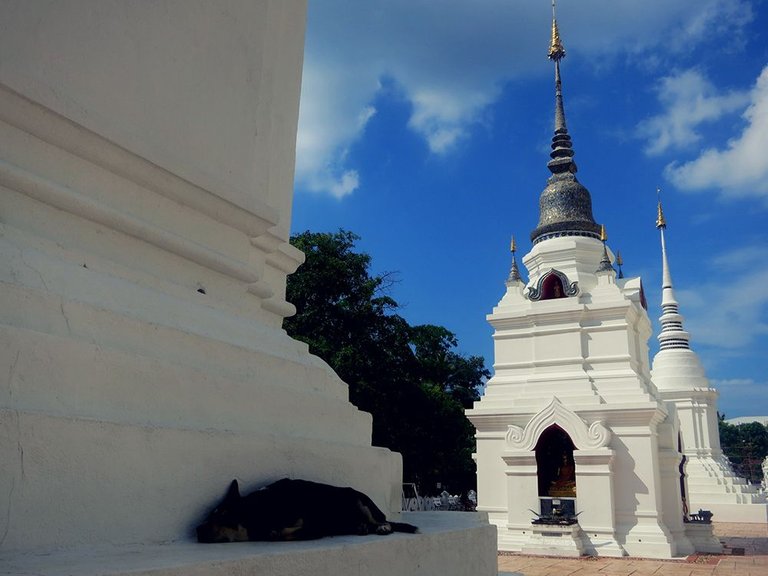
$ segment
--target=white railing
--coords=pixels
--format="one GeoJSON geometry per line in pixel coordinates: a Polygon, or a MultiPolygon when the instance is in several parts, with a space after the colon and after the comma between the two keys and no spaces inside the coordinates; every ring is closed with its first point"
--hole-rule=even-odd
{"type": "Polygon", "coordinates": [[[464,502],[459,495],[451,495],[444,491],[439,497],[425,497],[419,496],[415,486],[411,484],[405,484],[402,495],[402,510],[411,512],[418,511],[434,511],[447,510],[456,511],[473,510],[476,505],[477,500],[475,492],[471,490],[464,502]]]}

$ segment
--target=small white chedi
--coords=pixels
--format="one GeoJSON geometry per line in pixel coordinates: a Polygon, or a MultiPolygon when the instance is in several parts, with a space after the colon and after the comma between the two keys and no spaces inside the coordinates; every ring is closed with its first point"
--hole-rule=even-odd
{"type": "Polygon", "coordinates": [[[513,261],[504,296],[487,319],[494,328],[495,374],[489,381],[484,395],[467,414],[477,430],[478,510],[487,512],[498,529],[498,549],[538,554],[575,556],[580,554],[669,558],[722,550],[710,524],[690,520],[687,509],[712,508],[723,521],[731,511],[765,522],[766,505],[734,476],[722,456],[717,435],[715,391],[710,388],[693,353],[678,344],[688,342],[673,300],[664,251],[665,287],[662,346],[651,375],[648,342],[652,331],[640,278],[626,278],[616,272],[604,229],[593,220],[590,192],[576,179],[574,152],[565,120],[559,64],[565,53],[554,17],[549,57],[555,64],[555,127],[548,167],[552,173],[540,197],[540,220],[531,235],[532,249],[522,260],[530,275],[526,283],[521,277],[512,243],[513,261]]]}

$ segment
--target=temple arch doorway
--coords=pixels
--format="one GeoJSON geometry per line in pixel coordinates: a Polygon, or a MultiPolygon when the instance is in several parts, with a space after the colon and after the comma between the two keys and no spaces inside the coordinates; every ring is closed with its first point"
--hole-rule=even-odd
{"type": "Polygon", "coordinates": [[[576,497],[576,479],[574,459],[575,446],[569,435],[559,425],[553,424],[543,431],[535,447],[537,465],[538,487],[539,496],[576,497]]]}
{"type": "Polygon", "coordinates": [[[575,514],[575,499],[577,495],[576,474],[574,455],[575,446],[570,436],[558,424],[552,424],[542,432],[534,448],[536,457],[538,485],[538,492],[542,515],[550,515],[557,510],[568,515],[575,514]]]}

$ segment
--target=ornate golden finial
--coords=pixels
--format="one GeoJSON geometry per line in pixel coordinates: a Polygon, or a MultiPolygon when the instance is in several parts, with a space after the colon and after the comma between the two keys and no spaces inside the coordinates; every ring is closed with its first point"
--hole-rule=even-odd
{"type": "Polygon", "coordinates": [[[660,198],[660,187],[657,187],[657,199],[658,197],[657,213],[656,228],[658,229],[662,228],[666,228],[666,223],[662,208],[662,204],[660,198]]]}
{"type": "Polygon", "coordinates": [[[516,244],[515,240],[514,235],[512,235],[511,240],[510,249],[513,254],[516,252],[516,244]]]}
{"type": "Polygon", "coordinates": [[[623,266],[623,259],[619,250],[616,253],[616,258],[615,260],[617,265],[621,266],[622,264],[623,266]]]}
{"type": "Polygon", "coordinates": [[[555,12],[555,0],[552,0],[552,7],[553,15],[552,22],[551,41],[548,53],[548,58],[557,62],[559,62],[566,54],[564,47],[560,38],[555,12]]]}
{"type": "Polygon", "coordinates": [[[606,242],[608,238],[606,233],[605,226],[603,225],[601,225],[600,232],[600,240],[605,243],[606,242]]]}

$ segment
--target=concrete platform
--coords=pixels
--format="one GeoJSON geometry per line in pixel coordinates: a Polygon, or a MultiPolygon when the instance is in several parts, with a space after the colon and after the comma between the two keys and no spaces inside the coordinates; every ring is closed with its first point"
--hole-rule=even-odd
{"type": "Polygon", "coordinates": [[[192,541],[176,542],[163,545],[145,545],[81,548],[34,554],[0,555],[0,574],[7,576],[103,576],[110,575],[195,576],[222,575],[339,576],[354,575],[377,576],[407,575],[474,576],[496,576],[497,570],[496,533],[484,514],[459,512],[416,512],[403,514],[401,519],[419,526],[420,534],[395,534],[388,536],[344,536],[305,542],[214,544],[198,544],[192,541]]]}
{"type": "Polygon", "coordinates": [[[768,524],[715,522],[713,530],[724,546],[723,554],[696,554],[684,559],[674,560],[659,560],[628,557],[624,558],[604,558],[586,557],[575,559],[521,555],[510,553],[500,554],[498,558],[499,576],[707,576],[765,576],[768,572],[768,524]]]}

